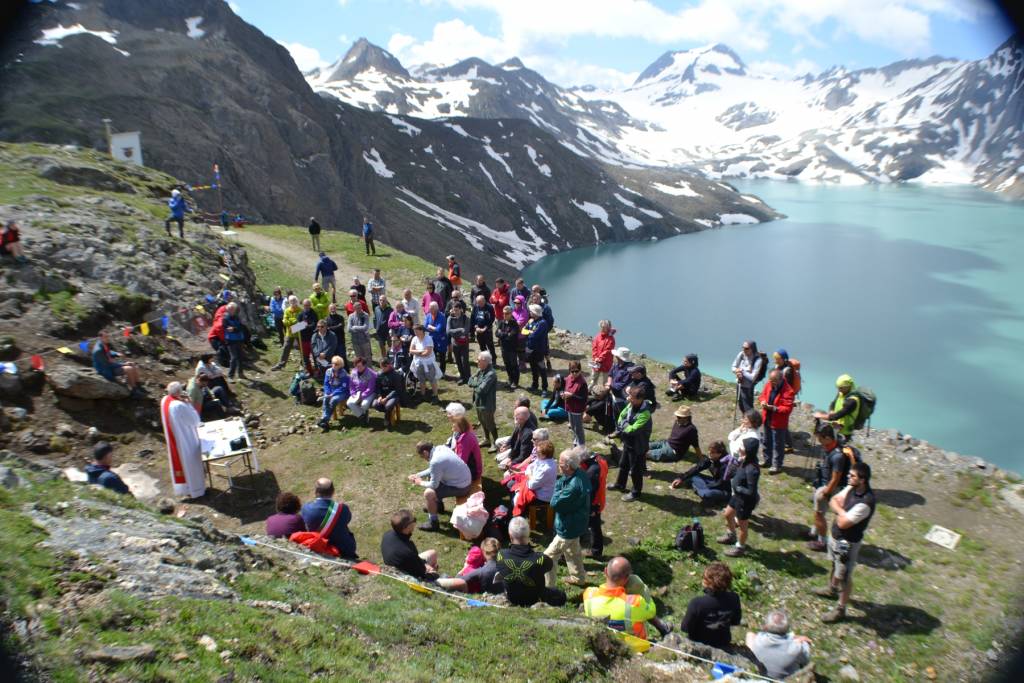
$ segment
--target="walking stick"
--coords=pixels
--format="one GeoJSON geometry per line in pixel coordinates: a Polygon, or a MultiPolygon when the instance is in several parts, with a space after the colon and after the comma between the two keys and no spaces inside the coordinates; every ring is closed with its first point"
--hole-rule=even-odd
{"type": "Polygon", "coordinates": [[[738,416],[739,405],[740,391],[740,384],[737,379],[736,386],[736,394],[734,404],[734,412],[733,425],[737,424],[738,416]]]}

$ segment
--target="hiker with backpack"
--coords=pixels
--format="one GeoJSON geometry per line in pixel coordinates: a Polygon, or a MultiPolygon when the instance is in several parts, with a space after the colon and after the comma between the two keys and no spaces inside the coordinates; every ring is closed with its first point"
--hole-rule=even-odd
{"type": "Polygon", "coordinates": [[[785,443],[788,430],[789,417],[793,409],[795,396],[792,388],[783,378],[783,374],[777,370],[772,370],[769,374],[769,381],[762,390],[758,400],[759,407],[763,412],[764,455],[761,467],[770,467],[769,474],[777,474],[781,472],[785,454],[785,443]]]}
{"type": "Polygon", "coordinates": [[[826,514],[829,508],[829,499],[847,486],[849,473],[854,464],[862,461],[861,454],[853,446],[841,445],[837,439],[834,427],[827,423],[819,426],[814,435],[825,454],[822,461],[818,463],[813,500],[815,509],[813,526],[810,533],[812,539],[806,544],[809,549],[816,552],[823,552],[827,549],[826,540],[826,514]]]}
{"type": "MultiPolygon", "coordinates": [[[[802,387],[802,381],[800,369],[801,365],[800,361],[796,359],[791,359],[785,348],[779,348],[773,354],[773,361],[774,365],[773,369],[781,372],[785,381],[793,389],[794,395],[794,403],[799,395],[802,387]]],[[[794,452],[791,434],[787,426],[785,433],[785,445],[784,452],[787,454],[794,452]]]]}
{"type": "Polygon", "coordinates": [[[746,340],[732,365],[732,372],[736,376],[737,386],[737,404],[740,412],[745,413],[754,408],[754,392],[756,385],[762,381],[767,371],[767,361],[766,354],[759,352],[755,340],[746,340]]]}
{"type": "Polygon", "coordinates": [[[832,403],[829,412],[819,411],[812,415],[819,420],[824,420],[834,424],[845,442],[851,441],[854,430],[863,428],[873,412],[875,404],[875,394],[866,388],[858,388],[853,378],[848,374],[843,374],[836,379],[837,394],[832,403]]]}

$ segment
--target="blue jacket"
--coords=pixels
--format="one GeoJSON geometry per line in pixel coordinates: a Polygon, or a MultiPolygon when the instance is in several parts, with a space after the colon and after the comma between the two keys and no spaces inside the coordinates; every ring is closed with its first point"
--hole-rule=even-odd
{"type": "Polygon", "coordinates": [[[332,365],[325,373],[323,384],[323,392],[326,397],[332,397],[337,394],[346,397],[349,395],[349,376],[343,367],[336,373],[332,365]]]}
{"type": "Polygon", "coordinates": [[[223,322],[225,340],[229,342],[235,342],[244,341],[245,337],[241,320],[237,317],[231,317],[225,316],[223,322]],[[229,333],[228,329],[229,327],[233,327],[234,331],[229,333]]]}
{"type": "Polygon", "coordinates": [[[177,219],[184,218],[184,215],[188,210],[184,197],[181,195],[173,196],[168,200],[168,205],[171,211],[171,216],[177,219]]]}
{"type": "Polygon", "coordinates": [[[89,484],[96,484],[122,494],[131,494],[129,487],[121,479],[118,475],[107,468],[94,464],[90,464],[86,466],[86,472],[89,484]]]}
{"type": "Polygon", "coordinates": [[[531,318],[526,324],[522,330],[529,333],[526,339],[526,352],[547,354],[549,350],[548,343],[548,334],[550,327],[548,322],[543,318],[535,319],[531,318]]]}
{"type": "MultiPolygon", "coordinates": [[[[349,558],[356,558],[356,541],[348,526],[352,518],[351,510],[345,503],[339,503],[342,507],[338,521],[328,539],[331,544],[340,551],[342,557],[349,558]]],[[[326,522],[327,515],[332,501],[328,499],[318,498],[303,505],[301,515],[308,531],[319,532],[326,522]]]]}
{"type": "Polygon", "coordinates": [[[435,320],[428,311],[424,319],[424,326],[436,326],[438,330],[428,333],[431,335],[435,352],[446,352],[448,344],[448,339],[446,331],[446,319],[443,313],[439,312],[435,320]]]}
{"type": "Polygon", "coordinates": [[[279,300],[271,296],[269,302],[270,312],[275,320],[283,320],[284,307],[286,302],[283,297],[279,300]]]}
{"type": "Polygon", "coordinates": [[[91,354],[93,367],[95,371],[109,381],[115,381],[115,368],[120,365],[110,359],[118,355],[110,349],[108,354],[101,341],[97,340],[93,346],[91,354]]]}
{"type": "Polygon", "coordinates": [[[325,255],[319,259],[315,272],[314,278],[314,282],[318,280],[322,274],[324,278],[332,277],[338,269],[337,264],[332,259],[325,255]]]}
{"type": "Polygon", "coordinates": [[[373,231],[373,226],[371,222],[367,222],[362,225],[362,233],[364,237],[367,236],[372,235],[373,231]]]}

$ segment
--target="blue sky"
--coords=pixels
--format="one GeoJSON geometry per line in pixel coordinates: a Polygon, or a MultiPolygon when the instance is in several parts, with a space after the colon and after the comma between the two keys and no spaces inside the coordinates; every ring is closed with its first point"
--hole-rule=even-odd
{"type": "Polygon", "coordinates": [[[908,57],[942,56],[974,59],[988,55],[1013,32],[987,0],[296,0],[288,4],[277,0],[233,0],[229,3],[237,14],[289,48],[301,69],[328,63],[342,55],[356,38],[365,37],[395,54],[405,65],[452,62],[473,55],[495,63],[515,55],[551,80],[562,85],[589,83],[610,87],[625,85],[663,52],[721,42],[730,46],[756,71],[788,77],[840,64],[853,68],[884,65],[908,57]]]}

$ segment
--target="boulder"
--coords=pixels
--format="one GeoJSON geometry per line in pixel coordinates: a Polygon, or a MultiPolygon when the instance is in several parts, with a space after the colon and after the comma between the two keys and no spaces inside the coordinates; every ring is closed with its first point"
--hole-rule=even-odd
{"type": "Polygon", "coordinates": [[[100,400],[120,400],[128,397],[130,393],[128,387],[120,383],[108,381],[91,369],[87,369],[68,365],[57,365],[47,371],[46,378],[54,392],[59,395],[77,399],[100,400]]]}
{"type": "Polygon", "coordinates": [[[66,185],[79,186],[124,193],[135,194],[135,190],[132,185],[103,170],[89,166],[78,164],[73,164],[52,160],[40,166],[39,175],[49,180],[66,185]]]}
{"type": "Polygon", "coordinates": [[[129,646],[106,646],[85,653],[84,660],[88,662],[123,663],[134,661],[148,661],[154,659],[156,652],[154,646],[147,644],[129,646]]]}
{"type": "Polygon", "coordinates": [[[4,372],[0,374],[0,398],[8,400],[17,400],[22,396],[24,389],[19,375],[4,372]]]}

